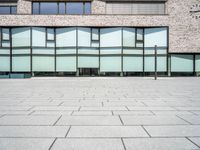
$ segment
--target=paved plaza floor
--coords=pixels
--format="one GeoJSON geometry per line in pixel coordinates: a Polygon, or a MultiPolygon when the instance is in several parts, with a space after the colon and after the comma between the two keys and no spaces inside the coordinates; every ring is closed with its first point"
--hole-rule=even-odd
{"type": "Polygon", "coordinates": [[[156,81],[152,78],[132,77],[68,77],[56,78],[9,79],[0,79],[0,150],[200,150],[200,78],[195,78],[191,77],[185,78],[160,78],[156,81]]]}

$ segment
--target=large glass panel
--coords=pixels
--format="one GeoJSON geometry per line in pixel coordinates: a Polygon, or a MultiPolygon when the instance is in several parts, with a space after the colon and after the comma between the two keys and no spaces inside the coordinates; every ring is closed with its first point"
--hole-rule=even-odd
{"type": "Polygon", "coordinates": [[[147,72],[155,72],[155,57],[153,56],[145,56],[144,59],[144,71],[147,72]]]}
{"type": "Polygon", "coordinates": [[[100,72],[121,72],[121,57],[117,56],[101,56],[100,59],[100,72]]]}
{"type": "Polygon", "coordinates": [[[26,46],[30,46],[30,28],[26,27],[28,28],[13,28],[12,31],[12,46],[15,47],[26,46]]]}
{"type": "Polygon", "coordinates": [[[68,2],[67,5],[67,14],[83,14],[83,3],[81,2],[68,2]]]}
{"type": "Polygon", "coordinates": [[[0,14],[10,14],[10,7],[8,6],[0,6],[0,14]]]}
{"type": "Polygon", "coordinates": [[[65,3],[64,2],[60,2],[59,5],[59,14],[65,14],[66,13],[65,10],[66,12],[65,3]]]}
{"type": "Polygon", "coordinates": [[[135,47],[135,28],[123,28],[123,46],[131,47],[135,47]]]}
{"type": "Polygon", "coordinates": [[[85,5],[85,10],[84,14],[91,14],[91,3],[90,2],[86,2],[85,5]]]}
{"type": "Polygon", "coordinates": [[[11,14],[17,14],[17,7],[16,6],[12,6],[11,9],[11,14]]]}
{"type": "Polygon", "coordinates": [[[83,46],[90,47],[91,45],[91,29],[89,28],[78,28],[78,46],[83,46]]]}
{"type": "Polygon", "coordinates": [[[35,14],[39,14],[40,13],[39,8],[39,2],[33,2],[32,5],[32,13],[35,14]]]}
{"type": "Polygon", "coordinates": [[[122,29],[120,28],[104,28],[106,29],[101,29],[100,32],[100,42],[101,40],[100,46],[103,47],[111,47],[122,46],[122,29]]]}
{"type": "Polygon", "coordinates": [[[30,72],[30,56],[16,56],[12,57],[12,71],[15,72],[30,72]]]}
{"type": "Polygon", "coordinates": [[[149,29],[145,29],[145,47],[155,47],[156,44],[159,47],[167,47],[167,28],[147,28],[149,29]]]}
{"type": "Polygon", "coordinates": [[[76,72],[76,57],[74,56],[60,56],[58,57],[57,55],[56,62],[56,71],[69,72],[76,72]]]}
{"type": "Polygon", "coordinates": [[[43,2],[41,3],[40,4],[40,14],[57,14],[58,12],[58,4],[55,2],[43,2]]]}
{"type": "Polygon", "coordinates": [[[141,56],[124,56],[123,59],[123,71],[126,72],[143,72],[143,57],[141,56]]]}
{"type": "Polygon", "coordinates": [[[196,55],[196,63],[194,64],[196,64],[195,68],[196,72],[200,72],[200,55],[196,55]]]}
{"type": "Polygon", "coordinates": [[[78,68],[99,68],[99,57],[97,56],[79,56],[78,59],[78,68]]]}
{"type": "Polygon", "coordinates": [[[0,48],[0,71],[10,71],[10,49],[8,48],[0,48]]]}
{"type": "Polygon", "coordinates": [[[46,45],[46,32],[45,28],[41,28],[35,27],[33,28],[32,29],[32,46],[36,46],[45,47],[46,45]]]}
{"type": "Polygon", "coordinates": [[[171,72],[193,72],[193,55],[184,55],[178,54],[180,55],[176,54],[178,55],[171,55],[171,72]]]}
{"type": "Polygon", "coordinates": [[[57,47],[65,47],[72,46],[76,46],[76,28],[60,28],[56,29],[56,43],[57,47]]]}
{"type": "Polygon", "coordinates": [[[46,72],[54,72],[55,70],[55,59],[54,57],[44,56],[33,56],[32,60],[33,70],[33,71],[46,72]]]}
{"type": "Polygon", "coordinates": [[[2,40],[10,40],[10,30],[7,28],[2,28],[2,40]]]}

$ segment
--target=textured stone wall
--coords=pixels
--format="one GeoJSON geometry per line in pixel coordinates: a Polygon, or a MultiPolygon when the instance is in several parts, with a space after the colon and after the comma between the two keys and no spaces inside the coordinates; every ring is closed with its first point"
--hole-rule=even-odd
{"type": "Polygon", "coordinates": [[[163,26],[169,26],[169,52],[200,52],[200,19],[195,19],[191,17],[189,12],[190,8],[193,4],[200,4],[200,0],[168,0],[166,5],[166,9],[167,15],[105,15],[106,5],[104,1],[94,0],[92,3],[92,15],[30,15],[31,11],[31,3],[23,0],[19,0],[18,5],[18,11],[19,15],[0,15],[0,26],[101,26],[133,26],[131,27],[138,26],[146,27],[163,26]]]}

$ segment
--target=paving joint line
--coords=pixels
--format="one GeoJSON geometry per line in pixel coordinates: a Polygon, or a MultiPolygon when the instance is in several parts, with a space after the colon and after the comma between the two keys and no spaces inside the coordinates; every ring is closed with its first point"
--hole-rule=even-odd
{"type": "Polygon", "coordinates": [[[147,134],[151,139],[151,136],[142,124],[141,126],[143,129],[147,134]]]}
{"type": "Polygon", "coordinates": [[[68,135],[71,128],[71,125],[70,125],[68,130],[65,136],[66,139],[68,135]]]}
{"type": "Polygon", "coordinates": [[[192,123],[188,121],[177,115],[174,115],[177,117],[190,124],[190,125],[194,125],[192,123]]]}
{"type": "Polygon", "coordinates": [[[48,150],[52,150],[51,149],[56,141],[57,140],[57,136],[50,146],[48,150]]]}
{"type": "Polygon", "coordinates": [[[118,115],[119,118],[123,126],[124,126],[124,121],[123,123],[122,119],[120,115],[118,115]]]}
{"type": "Polygon", "coordinates": [[[188,138],[190,137],[184,137],[192,143],[199,148],[200,148],[200,146],[198,145],[190,139],[188,138]]]}
{"type": "Polygon", "coordinates": [[[58,121],[59,121],[62,116],[62,114],[56,121],[53,125],[54,127],[58,121]]]}
{"type": "Polygon", "coordinates": [[[123,146],[124,150],[126,150],[126,148],[123,138],[120,138],[123,146]]]}

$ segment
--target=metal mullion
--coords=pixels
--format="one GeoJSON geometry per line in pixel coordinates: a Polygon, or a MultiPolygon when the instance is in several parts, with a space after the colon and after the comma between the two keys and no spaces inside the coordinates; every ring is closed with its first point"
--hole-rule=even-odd
{"type": "Polygon", "coordinates": [[[54,28],[54,43],[55,57],[55,75],[57,70],[56,64],[57,66],[57,61],[56,63],[57,59],[57,58],[56,54],[57,56],[56,48],[56,28],[54,28]]]}
{"type": "Polygon", "coordinates": [[[144,35],[145,31],[144,33],[145,28],[143,28],[143,76],[145,76],[145,39],[144,35]]]}
{"type": "Polygon", "coordinates": [[[99,42],[99,73],[98,71],[100,77],[100,66],[101,60],[100,59],[101,53],[101,49],[100,42],[101,44],[100,31],[100,27],[98,30],[99,42]]]}
{"type": "Polygon", "coordinates": [[[11,28],[9,28],[9,32],[10,44],[10,73],[12,73],[12,38],[11,33],[12,35],[11,30],[11,28]]]}
{"type": "Polygon", "coordinates": [[[121,41],[122,45],[121,52],[121,76],[123,76],[123,56],[124,58],[123,53],[123,32],[124,28],[122,26],[121,33],[121,41]]]}
{"type": "Polygon", "coordinates": [[[31,76],[33,74],[32,69],[32,59],[33,61],[32,56],[32,50],[33,52],[32,47],[32,26],[30,29],[31,32],[30,35],[31,33],[30,38],[31,36],[30,41],[31,39],[30,44],[30,51],[31,49],[30,58],[30,63],[31,67],[30,65],[31,69],[30,67],[31,71],[31,76]]]}
{"type": "Polygon", "coordinates": [[[78,61],[78,27],[76,27],[76,76],[79,76],[78,61]]]}
{"type": "Polygon", "coordinates": [[[193,54],[193,74],[195,77],[196,69],[196,56],[197,55],[193,54]]]}
{"type": "Polygon", "coordinates": [[[85,2],[81,2],[83,3],[83,14],[85,14],[85,2]]]}

